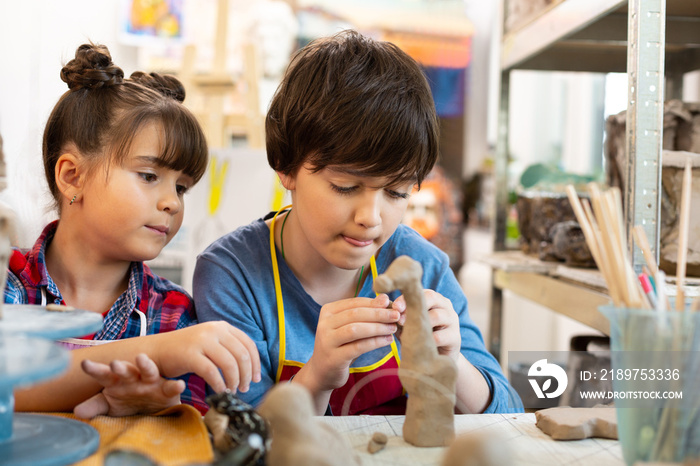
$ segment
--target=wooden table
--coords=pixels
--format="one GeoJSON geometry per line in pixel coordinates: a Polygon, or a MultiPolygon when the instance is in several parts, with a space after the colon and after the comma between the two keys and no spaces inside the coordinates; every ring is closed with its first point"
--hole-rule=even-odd
{"type": "MultiPolygon", "coordinates": [[[[509,448],[513,459],[513,465],[589,465],[604,466],[611,465],[620,466],[625,464],[619,442],[615,440],[603,439],[589,439],[574,441],[554,441],[535,426],[535,414],[527,414],[497,414],[459,415],[455,417],[456,435],[467,434],[471,432],[499,436],[503,439],[503,448],[509,448]]],[[[422,465],[440,465],[446,448],[418,448],[406,443],[402,437],[403,416],[344,416],[342,417],[323,417],[319,418],[344,434],[361,457],[363,465],[399,465],[403,466],[422,465]],[[367,452],[367,445],[374,432],[383,432],[390,438],[384,450],[371,454],[367,452]]]]}

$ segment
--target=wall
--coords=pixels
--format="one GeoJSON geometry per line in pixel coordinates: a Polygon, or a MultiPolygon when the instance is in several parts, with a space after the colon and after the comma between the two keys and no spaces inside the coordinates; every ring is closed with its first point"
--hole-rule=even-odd
{"type": "Polygon", "coordinates": [[[2,68],[0,75],[0,133],[3,137],[9,188],[0,195],[0,199],[14,208],[18,215],[20,226],[20,246],[31,246],[44,225],[54,215],[48,210],[49,200],[41,160],[41,144],[43,128],[52,107],[67,88],[58,75],[63,64],[74,56],[75,49],[82,43],[92,41],[108,45],[116,63],[128,73],[133,71],[136,58],[136,48],[117,44],[119,0],[79,0],[63,1],[41,0],[3,1],[0,5],[0,61],[2,68]]]}

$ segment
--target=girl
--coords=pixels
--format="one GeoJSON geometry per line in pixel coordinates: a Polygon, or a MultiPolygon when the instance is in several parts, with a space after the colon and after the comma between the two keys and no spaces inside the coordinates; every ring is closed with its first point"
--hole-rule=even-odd
{"type": "Polygon", "coordinates": [[[385,270],[396,257],[406,254],[419,261],[424,268],[423,285],[439,352],[453,358],[458,368],[457,410],[474,413],[523,410],[520,400],[505,378],[496,360],[486,351],[481,334],[468,315],[467,302],[443,252],[400,223],[413,185],[419,185],[434,165],[438,154],[438,123],[428,85],[417,63],[393,44],[374,41],[351,31],[309,44],[293,58],[266,116],[268,161],[292,196],[292,207],[243,227],[217,240],[198,257],[194,278],[194,296],[200,321],[226,320],[252,337],[261,353],[262,381],[241,397],[256,405],[274,383],[290,379],[305,386],[311,392],[318,413],[355,414],[404,414],[406,398],[397,374],[400,357],[400,337],[397,333],[406,304],[403,297],[387,295],[373,296],[370,268],[385,270]]]}
{"type": "Polygon", "coordinates": [[[182,288],[153,274],[144,261],[155,258],[182,226],[185,193],[203,176],[207,162],[207,148],[203,132],[193,115],[182,104],[185,90],[176,78],[138,72],[125,79],[122,70],[113,64],[107,47],[84,43],[61,71],[61,78],[70,88],[59,100],[48,119],[43,139],[43,159],[46,178],[60,219],[47,225],[32,249],[24,253],[15,250],[11,257],[5,296],[5,303],[36,304],[62,304],[103,314],[103,328],[95,334],[63,342],[73,349],[70,370],[58,379],[16,393],[16,410],[60,411],[76,409],[82,418],[100,414],[126,415],[157,410],[181,400],[206,412],[204,381],[191,373],[199,374],[217,392],[226,388],[246,390],[252,380],[259,380],[259,360],[255,346],[245,334],[225,323],[196,324],[192,300],[182,288]],[[186,381],[167,381],[161,377],[181,377],[186,381]],[[119,359],[108,369],[105,363],[119,359]]]}

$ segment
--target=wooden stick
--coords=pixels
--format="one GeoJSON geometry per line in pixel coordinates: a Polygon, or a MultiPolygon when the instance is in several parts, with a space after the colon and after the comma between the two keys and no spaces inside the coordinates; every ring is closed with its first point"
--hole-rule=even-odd
{"type": "Polygon", "coordinates": [[[617,234],[614,230],[614,226],[616,222],[614,210],[609,209],[607,205],[606,197],[595,183],[590,183],[589,187],[594,210],[598,225],[600,229],[600,240],[605,253],[612,280],[616,284],[620,299],[625,306],[630,307],[635,307],[635,301],[632,297],[624,268],[624,259],[618,241],[616,241],[617,234]]]}
{"type": "Polygon", "coordinates": [[[602,248],[602,243],[600,239],[600,235],[595,224],[595,219],[590,211],[590,207],[587,202],[582,204],[575,189],[571,184],[566,187],[566,192],[575,215],[582,230],[587,244],[596,263],[607,284],[612,299],[615,306],[619,307],[621,303],[617,286],[609,270],[609,264],[605,257],[602,248]],[[583,209],[587,207],[588,213],[583,209]]]}
{"type": "Polygon", "coordinates": [[[602,235],[594,216],[589,203],[585,202],[583,205],[585,213],[592,228],[598,250],[599,261],[597,262],[607,284],[613,302],[616,307],[621,307],[623,304],[622,299],[621,286],[618,279],[608,258],[603,244],[602,235]]]}
{"type": "Polygon", "coordinates": [[[678,311],[685,309],[684,289],[684,285],[686,273],[688,238],[689,219],[692,182],[692,165],[689,157],[686,161],[683,178],[682,191],[679,219],[679,234],[677,264],[677,288],[675,309],[678,311]]]}
{"type": "Polygon", "coordinates": [[[641,249],[650,272],[651,276],[656,276],[658,270],[658,266],[655,257],[652,252],[648,238],[644,229],[641,225],[638,225],[633,228],[633,237],[638,247],[641,249]]]}
{"type": "Polygon", "coordinates": [[[624,258],[623,251],[620,247],[619,234],[616,230],[617,219],[615,210],[611,205],[609,201],[610,197],[602,193],[599,188],[595,183],[590,183],[589,186],[593,202],[593,208],[601,230],[601,237],[615,278],[620,287],[621,298],[627,307],[635,307],[634,292],[628,280],[626,271],[624,269],[624,258]]]}
{"type": "Polygon", "coordinates": [[[604,204],[606,208],[611,222],[610,227],[613,237],[613,245],[623,259],[618,265],[618,269],[623,279],[623,283],[625,284],[629,301],[632,308],[641,308],[644,300],[644,296],[639,282],[631,266],[625,236],[620,192],[618,188],[613,187],[606,191],[604,195],[604,204]]]}

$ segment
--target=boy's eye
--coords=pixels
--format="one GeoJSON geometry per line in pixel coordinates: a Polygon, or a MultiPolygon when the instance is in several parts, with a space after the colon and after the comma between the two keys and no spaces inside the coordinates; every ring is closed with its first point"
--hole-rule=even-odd
{"type": "Polygon", "coordinates": [[[336,192],[340,194],[349,194],[353,192],[357,189],[357,186],[352,186],[348,187],[338,186],[334,184],[331,184],[332,189],[336,192]]]}
{"type": "Polygon", "coordinates": [[[391,197],[397,199],[406,199],[409,197],[409,193],[404,193],[396,191],[390,189],[386,189],[387,194],[391,197]]]}
{"type": "Polygon", "coordinates": [[[141,172],[143,173],[139,173],[139,176],[147,182],[152,182],[156,180],[158,176],[152,173],[141,172]]]}
{"type": "Polygon", "coordinates": [[[178,195],[182,196],[183,195],[187,193],[189,189],[189,187],[184,185],[177,185],[176,187],[178,195]]]}

